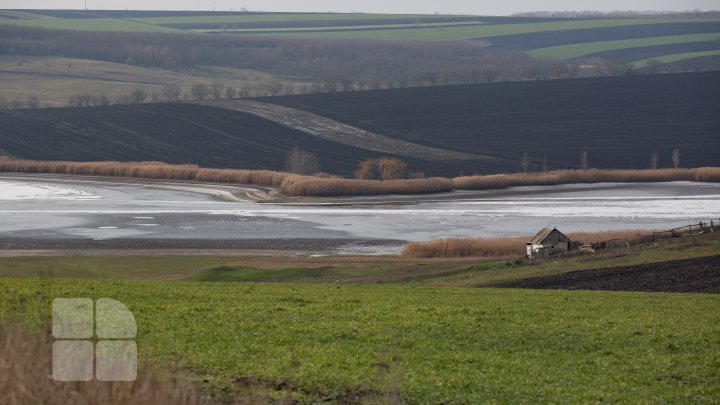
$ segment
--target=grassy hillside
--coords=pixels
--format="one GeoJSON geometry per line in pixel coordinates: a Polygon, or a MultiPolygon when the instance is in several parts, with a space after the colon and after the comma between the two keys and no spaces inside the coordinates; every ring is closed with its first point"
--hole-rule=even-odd
{"type": "Polygon", "coordinates": [[[17,100],[24,101],[33,96],[38,97],[41,106],[50,106],[57,107],[66,106],[70,98],[78,95],[107,96],[113,102],[137,89],[143,89],[150,99],[157,97],[164,99],[163,88],[168,85],[179,85],[181,91],[188,94],[193,84],[199,83],[208,84],[217,83],[225,88],[230,87],[236,90],[248,86],[260,87],[280,82],[296,85],[306,85],[307,81],[281,75],[275,75],[254,70],[206,66],[180,70],[136,66],[88,59],[13,55],[2,55],[0,59],[0,79],[3,83],[2,101],[17,100]]]}
{"type": "MultiPolygon", "coordinates": [[[[559,46],[571,46],[575,48],[573,55],[594,55],[604,50],[598,48],[598,42],[617,41],[615,49],[637,48],[649,41],[657,45],[651,38],[720,33],[720,20],[712,15],[696,15],[631,18],[558,18],[383,14],[214,12],[121,11],[79,10],[0,10],[0,23],[36,27],[100,31],[149,32],[189,32],[243,36],[269,36],[283,38],[368,39],[390,41],[452,41],[481,40],[497,50],[532,51],[541,56],[564,59],[572,58],[565,50],[553,48],[559,46]]],[[[624,62],[639,61],[631,53],[617,60],[624,62]]],[[[691,42],[686,39],[687,48],[674,54],[693,51],[691,42]]]]}
{"type": "Polygon", "coordinates": [[[716,152],[719,148],[717,112],[720,108],[720,73],[690,73],[686,74],[640,76],[505,83],[469,86],[438,87],[338,94],[312,95],[269,98],[265,101],[308,111],[384,135],[437,147],[491,155],[517,161],[525,150],[531,155],[533,171],[541,167],[543,157],[547,155],[549,167],[578,167],[580,152],[587,149],[591,166],[604,168],[621,167],[647,168],[650,163],[650,153],[655,150],[660,151],[660,166],[667,167],[671,165],[670,155],[673,147],[682,150],[682,166],[717,165],[720,161],[716,152]]]}
{"type": "Polygon", "coordinates": [[[712,234],[662,241],[655,247],[613,249],[593,255],[547,261],[540,263],[507,264],[521,255],[513,255],[502,258],[412,258],[396,256],[327,256],[319,257],[242,254],[238,256],[215,256],[205,252],[199,256],[189,252],[179,256],[107,255],[102,254],[67,256],[32,256],[4,257],[0,263],[0,277],[45,277],[73,279],[120,280],[184,280],[226,282],[263,282],[341,284],[391,284],[466,287],[487,287],[518,281],[563,274],[576,271],[645,265],[715,256],[720,249],[720,235],[712,234]]]}
{"type": "Polygon", "coordinates": [[[137,342],[141,362],[182,362],[191,377],[213,392],[231,395],[250,384],[266,387],[277,396],[288,395],[305,403],[321,401],[377,402],[394,400],[410,403],[545,402],[682,402],[715,403],[720,396],[716,381],[720,327],[720,301],[713,295],[463,289],[459,288],[281,284],[63,280],[2,278],[0,282],[0,313],[11,319],[22,310],[37,322],[49,322],[51,300],[56,297],[111,297],[127,304],[139,323],[137,342]]]}
{"type": "MultiPolygon", "coordinates": [[[[659,167],[672,167],[671,154],[676,147],[681,153],[681,167],[720,166],[717,113],[720,108],[719,73],[698,73],[505,83],[263,98],[267,102],[310,112],[385,136],[432,147],[492,156],[496,160],[441,162],[401,158],[411,164],[410,170],[422,170],[428,175],[452,175],[521,170],[520,157],[525,152],[530,153],[530,171],[541,171],[546,156],[548,169],[579,167],[581,151],[587,151],[591,168],[649,168],[652,151],[660,153],[659,167]]],[[[350,175],[358,162],[381,153],[324,140],[248,114],[220,108],[188,104],[142,104],[135,105],[86,108],[15,110],[0,112],[0,152],[18,157],[43,160],[158,160],[173,163],[194,163],[209,167],[227,167],[281,170],[288,151],[295,145],[313,152],[319,157],[322,171],[350,175]]]]}

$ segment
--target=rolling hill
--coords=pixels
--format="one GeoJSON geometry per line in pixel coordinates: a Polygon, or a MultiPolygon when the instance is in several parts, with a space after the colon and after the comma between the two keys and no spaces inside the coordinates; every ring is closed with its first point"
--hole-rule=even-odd
{"type": "Polygon", "coordinates": [[[716,14],[688,14],[635,18],[587,17],[583,18],[511,17],[448,15],[405,15],[350,13],[275,13],[222,11],[214,12],[133,11],[129,10],[0,10],[0,23],[37,27],[82,30],[161,33],[179,33],[188,32],[237,36],[269,36],[279,38],[371,39],[389,41],[477,41],[498,50],[518,50],[545,57],[572,60],[582,57],[607,57],[609,61],[637,62],[643,59],[685,54],[687,59],[716,58],[716,55],[691,55],[702,47],[704,51],[720,51],[720,20],[716,14]],[[640,51],[644,56],[636,56],[635,51],[640,51]],[[627,52],[605,53],[620,50],[627,52]]]}
{"type": "Polygon", "coordinates": [[[602,168],[645,168],[649,166],[649,154],[656,149],[661,155],[661,166],[669,167],[671,150],[677,148],[683,152],[683,164],[687,166],[720,165],[720,138],[720,72],[695,73],[502,83],[477,85],[396,89],[387,91],[293,96],[268,98],[264,101],[304,110],[387,136],[435,147],[492,156],[510,161],[517,161],[523,152],[528,152],[534,160],[535,169],[540,167],[545,155],[551,168],[577,167],[580,152],[587,149],[592,166],[602,168]]]}
{"type": "Polygon", "coordinates": [[[546,155],[548,168],[578,167],[580,152],[587,150],[592,168],[648,168],[652,151],[660,152],[660,167],[671,167],[670,154],[675,147],[682,152],[682,167],[720,165],[720,115],[720,72],[693,73],[503,83],[261,98],[252,109],[246,100],[211,100],[203,103],[151,104],[81,108],[18,110],[0,112],[0,154],[40,160],[117,160],[124,161],[157,160],[172,163],[196,163],[204,166],[281,170],[288,152],[294,145],[316,153],[324,171],[348,176],[362,159],[386,155],[398,157],[410,163],[410,170],[424,171],[428,175],[452,175],[520,170],[519,160],[523,151],[531,154],[530,170],[540,170],[546,155]],[[266,110],[271,105],[279,106],[275,112],[266,110]]]}
{"type": "MultiPolygon", "coordinates": [[[[190,163],[210,167],[282,170],[289,151],[296,145],[313,152],[319,157],[322,171],[351,176],[359,161],[372,157],[395,155],[356,147],[324,139],[245,113],[207,106],[177,103],[98,107],[0,111],[0,154],[39,160],[67,160],[90,161],[102,160],[125,161],[161,161],[169,163],[190,163]]],[[[428,170],[433,173],[450,174],[457,170],[456,165],[438,160],[430,161],[404,156],[398,156],[410,164],[410,170],[428,170]]],[[[471,163],[461,161],[460,166],[471,167],[471,163]]]]}

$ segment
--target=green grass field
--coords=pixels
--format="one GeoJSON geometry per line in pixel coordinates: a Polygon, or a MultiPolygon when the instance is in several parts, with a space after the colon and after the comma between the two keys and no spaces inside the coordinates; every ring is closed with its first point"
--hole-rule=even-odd
{"type": "Polygon", "coordinates": [[[641,68],[647,66],[647,63],[652,60],[656,60],[662,63],[670,63],[677,62],[690,59],[711,56],[715,56],[720,55],[720,49],[715,51],[707,51],[689,52],[666,55],[654,58],[640,60],[638,61],[632,62],[632,65],[637,68],[641,68]]]}
{"type": "Polygon", "coordinates": [[[10,24],[31,27],[38,27],[52,29],[83,30],[84,31],[106,31],[129,32],[171,33],[184,32],[184,31],[171,28],[134,21],[122,19],[104,18],[61,19],[36,19],[30,20],[8,19],[0,18],[0,24],[10,24]]]}
{"type": "MultiPolygon", "coordinates": [[[[493,37],[496,36],[516,34],[578,29],[611,27],[635,25],[654,24],[680,22],[695,22],[699,20],[681,19],[601,19],[597,20],[568,21],[535,23],[515,24],[482,25],[467,27],[432,28],[424,29],[400,30],[351,31],[347,32],[313,32],[273,33],[272,36],[283,38],[291,37],[304,38],[357,38],[381,40],[442,41],[451,41],[493,37]]],[[[266,36],[271,34],[253,34],[266,36]]]]}
{"type": "Polygon", "coordinates": [[[656,37],[624,40],[583,43],[535,49],[528,52],[531,56],[539,57],[554,58],[568,60],[595,53],[628,48],[662,45],[685,43],[708,41],[715,41],[720,39],[720,33],[709,33],[707,34],[699,34],[656,37]]]}
{"type": "Polygon", "coordinates": [[[182,24],[205,23],[230,23],[253,22],[273,22],[296,21],[342,21],[365,20],[384,20],[404,18],[442,17],[442,16],[410,14],[376,14],[354,13],[271,13],[267,14],[235,15],[213,16],[192,16],[135,18],[132,20],[150,24],[182,24]]]}
{"type": "Polygon", "coordinates": [[[330,401],[356,396],[371,404],[398,397],[409,403],[547,402],[582,403],[594,402],[715,403],[720,399],[720,298],[710,295],[505,290],[367,285],[329,286],[302,284],[210,283],[188,282],[71,280],[4,278],[0,280],[0,310],[8,317],[21,307],[24,314],[34,314],[33,322],[48,322],[51,297],[109,297],[125,302],[135,314],[139,327],[138,344],[142,361],[182,362],[196,381],[206,380],[205,388],[232,396],[237,381],[253,381],[268,387],[281,387],[303,402],[330,401]]]}
{"type": "MultiPolygon", "coordinates": [[[[50,28],[98,31],[161,32],[193,32],[189,30],[183,30],[165,27],[160,24],[180,24],[207,23],[228,24],[246,22],[320,21],[324,20],[337,21],[337,26],[327,26],[328,32],[286,32],[284,28],[262,29],[262,31],[278,31],[272,36],[307,38],[359,38],[385,40],[443,41],[463,40],[504,35],[562,30],[653,24],[688,22],[697,22],[699,19],[667,18],[637,19],[603,19],[553,22],[506,24],[453,27],[452,23],[424,29],[401,30],[387,29],[370,30],[366,28],[383,28],[383,25],[364,25],[361,31],[334,32],[338,28],[344,26],[343,21],[348,21],[369,19],[376,20],[388,20],[400,18],[417,18],[438,16],[375,14],[278,14],[260,15],[167,17],[126,19],[96,18],[68,19],[0,19],[0,24],[12,24],[50,28]]],[[[251,29],[244,35],[270,35],[268,34],[253,34],[251,29]]],[[[702,21],[719,21],[716,19],[707,19],[702,21]]],[[[482,17],[478,17],[477,22],[482,23],[482,17]]]]}
{"type": "Polygon", "coordinates": [[[51,300],[58,297],[114,298],[128,305],[137,318],[139,333],[137,339],[141,362],[179,366],[186,377],[201,384],[206,391],[222,396],[245,395],[248,382],[266,395],[308,403],[353,401],[357,403],[426,403],[533,402],[716,403],[720,398],[720,295],[692,294],[549,291],[467,288],[574,270],[656,262],[717,254],[720,241],[713,233],[704,238],[682,238],[645,250],[629,249],[588,257],[547,261],[539,265],[519,265],[497,260],[412,260],[395,257],[199,256],[107,256],[3,257],[0,261],[0,321],[39,326],[49,323],[51,300]]]}
{"type": "Polygon", "coordinates": [[[308,84],[305,80],[256,71],[226,67],[200,67],[178,71],[159,68],[152,68],[84,59],[10,55],[0,55],[0,79],[3,83],[3,97],[10,100],[15,99],[25,100],[30,96],[39,96],[42,105],[65,106],[69,97],[83,94],[98,95],[105,94],[113,101],[118,97],[128,94],[137,88],[143,88],[150,96],[154,93],[161,94],[163,87],[168,84],[179,84],[184,91],[188,92],[193,84],[198,83],[210,84],[216,82],[226,87],[238,88],[249,85],[260,85],[278,81],[298,85],[308,84]]]}
{"type": "MultiPolygon", "coordinates": [[[[281,28],[275,28],[269,29],[274,33],[282,33],[288,31],[314,31],[321,30],[324,32],[331,32],[347,30],[374,30],[386,28],[403,28],[412,27],[413,29],[428,28],[440,28],[457,26],[480,25],[486,24],[482,22],[453,22],[451,23],[428,23],[406,24],[390,24],[359,26],[352,26],[344,25],[318,28],[320,27],[281,28]]],[[[241,29],[228,28],[226,29],[193,29],[194,32],[213,33],[239,33],[244,34],[267,33],[268,29],[249,28],[241,29]]]]}
{"type": "Polygon", "coordinates": [[[511,260],[465,259],[406,259],[389,256],[349,257],[325,257],[315,258],[301,257],[241,255],[237,256],[166,256],[116,255],[3,257],[0,261],[0,277],[38,277],[122,280],[183,280],[229,282],[275,282],[351,284],[356,283],[374,283],[469,287],[485,287],[532,277],[540,277],[573,271],[663,262],[716,255],[720,248],[720,238],[712,234],[702,239],[684,239],[661,243],[656,248],[614,250],[603,254],[548,261],[538,264],[516,264],[511,260]]]}

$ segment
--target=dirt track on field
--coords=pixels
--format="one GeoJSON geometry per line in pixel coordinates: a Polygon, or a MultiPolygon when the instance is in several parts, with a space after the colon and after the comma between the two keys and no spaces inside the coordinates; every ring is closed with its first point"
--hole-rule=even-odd
{"type": "Polygon", "coordinates": [[[553,276],[528,279],[495,286],[503,288],[591,290],[628,291],[657,292],[687,292],[720,293],[720,255],[714,256],[692,259],[631,266],[594,270],[576,271],[553,276]]]}
{"type": "Polygon", "coordinates": [[[261,102],[246,100],[214,100],[197,103],[213,107],[217,107],[251,114],[308,134],[327,140],[359,148],[385,153],[431,161],[440,161],[486,159],[492,159],[492,157],[472,154],[436,148],[399,140],[361,129],[327,118],[311,113],[292,108],[261,102]]]}

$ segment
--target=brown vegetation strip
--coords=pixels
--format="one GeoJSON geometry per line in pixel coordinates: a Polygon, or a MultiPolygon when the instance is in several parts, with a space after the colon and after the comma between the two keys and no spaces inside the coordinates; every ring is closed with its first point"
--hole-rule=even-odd
{"type": "Polygon", "coordinates": [[[546,277],[534,278],[499,285],[495,287],[510,288],[549,289],[589,290],[664,292],[689,292],[720,293],[720,256],[708,257],[649,264],[594,270],[584,270],[546,277]]]}
{"type": "Polygon", "coordinates": [[[401,194],[423,194],[462,190],[500,189],[515,186],[535,186],[580,183],[621,182],[650,182],[679,181],[720,182],[720,167],[710,167],[689,169],[635,170],[604,170],[600,169],[578,170],[565,170],[534,174],[509,174],[448,178],[430,178],[395,180],[362,180],[298,175],[290,173],[260,170],[222,169],[202,168],[196,165],[173,165],[160,162],[93,162],[37,161],[0,157],[0,172],[68,174],[73,175],[108,176],[171,180],[188,180],[276,187],[288,195],[319,197],[401,194]]]}
{"type": "Polygon", "coordinates": [[[525,173],[458,177],[452,180],[453,188],[468,190],[499,189],[516,186],[537,186],[579,183],[626,182],[657,182],[680,181],[715,182],[720,182],[720,167],[703,167],[701,168],[645,170],[633,169],[599,169],[577,170],[560,170],[548,172],[524,174],[525,173]]]}
{"type": "MultiPolygon", "coordinates": [[[[504,257],[523,257],[526,253],[526,243],[532,236],[520,236],[518,237],[483,238],[454,238],[434,240],[426,242],[415,242],[406,244],[402,252],[402,256],[410,258],[445,258],[468,257],[504,257]]],[[[632,229],[595,232],[582,232],[568,233],[567,236],[572,240],[587,243],[596,243],[613,239],[631,239],[636,238],[640,235],[652,234],[653,230],[632,229]]]]}
{"type": "Polygon", "coordinates": [[[138,372],[138,379],[133,382],[110,382],[94,381],[78,383],[52,381],[50,377],[52,354],[52,341],[49,329],[41,332],[31,332],[19,326],[10,326],[0,323],[0,388],[0,403],[7,405],[91,403],[98,404],[157,404],[161,403],[176,404],[198,404],[205,403],[196,387],[187,381],[176,378],[150,378],[147,367],[142,367],[138,372]]]}

